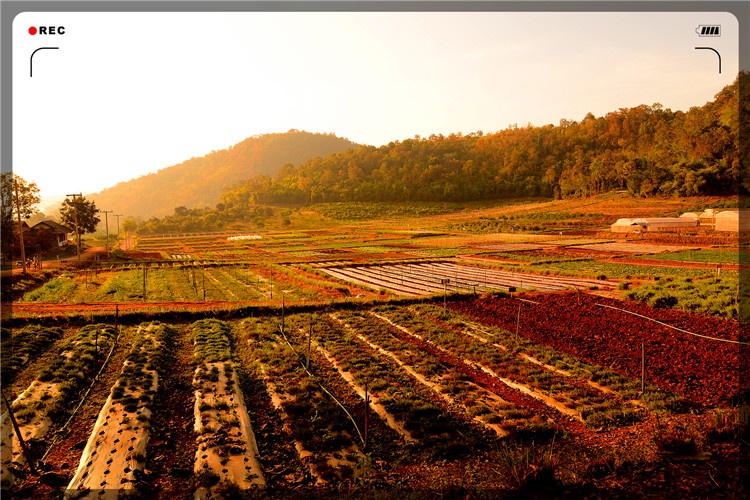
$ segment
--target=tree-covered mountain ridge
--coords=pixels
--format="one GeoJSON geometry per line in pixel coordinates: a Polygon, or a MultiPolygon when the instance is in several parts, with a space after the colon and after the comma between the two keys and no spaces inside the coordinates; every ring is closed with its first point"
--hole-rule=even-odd
{"type": "Polygon", "coordinates": [[[111,208],[117,212],[131,216],[162,216],[172,213],[174,208],[179,206],[196,207],[214,207],[219,201],[223,191],[249,178],[259,175],[273,176],[285,165],[300,164],[314,157],[325,156],[360,146],[350,141],[331,134],[311,133],[292,129],[288,132],[253,136],[225,149],[212,152],[128,181],[119,183],[98,193],[89,196],[98,206],[111,208]]]}
{"type": "Polygon", "coordinates": [[[242,211],[250,206],[279,203],[308,203],[348,201],[463,201],[528,196],[565,198],[588,196],[613,190],[626,190],[636,196],[671,195],[687,196],[732,194],[737,193],[741,163],[738,137],[740,104],[748,108],[747,96],[739,102],[740,88],[747,88],[748,73],[741,73],[734,83],[719,92],[712,101],[684,112],[665,109],[659,104],[618,109],[598,118],[589,113],[581,122],[562,120],[559,125],[511,127],[501,132],[441,135],[396,141],[380,147],[364,146],[323,157],[313,158],[295,167],[287,166],[274,176],[262,175],[251,178],[225,192],[221,200],[226,207],[242,211]]]}

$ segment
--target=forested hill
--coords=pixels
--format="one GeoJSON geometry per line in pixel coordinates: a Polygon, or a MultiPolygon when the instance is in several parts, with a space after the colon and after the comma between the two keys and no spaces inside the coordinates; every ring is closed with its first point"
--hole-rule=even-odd
{"type": "Polygon", "coordinates": [[[738,137],[738,80],[715,96],[715,100],[685,112],[674,112],[657,104],[613,111],[602,117],[587,116],[580,122],[562,120],[558,126],[514,127],[492,134],[473,133],[468,135],[435,136],[397,141],[381,147],[368,146],[345,151],[328,157],[311,159],[295,168],[283,169],[274,178],[262,176],[251,179],[224,194],[223,201],[227,207],[243,208],[256,203],[356,201],[460,201],[522,196],[577,197],[618,189],[637,195],[673,194],[678,195],[727,194],[736,192],[739,178],[738,137]]]}
{"type": "Polygon", "coordinates": [[[161,216],[172,213],[175,207],[182,206],[190,208],[204,206],[213,207],[218,203],[223,191],[239,182],[258,175],[275,175],[283,166],[291,164],[298,165],[313,157],[324,156],[360,146],[348,140],[331,134],[317,134],[294,130],[288,132],[254,136],[224,150],[216,151],[199,158],[192,158],[179,164],[116,185],[90,197],[98,206],[111,208],[117,212],[132,216],[161,216]]]}

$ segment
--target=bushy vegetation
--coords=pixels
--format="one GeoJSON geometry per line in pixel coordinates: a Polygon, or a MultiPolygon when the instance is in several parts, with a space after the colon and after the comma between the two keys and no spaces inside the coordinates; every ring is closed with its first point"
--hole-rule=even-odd
{"type": "Polygon", "coordinates": [[[195,354],[198,361],[204,364],[212,362],[229,360],[231,356],[230,338],[231,330],[226,322],[210,318],[197,321],[191,325],[195,346],[195,354]]]}
{"type": "Polygon", "coordinates": [[[653,254],[646,256],[650,259],[691,262],[697,262],[723,264],[738,264],[740,260],[747,261],[750,257],[750,252],[745,252],[733,250],[710,250],[702,249],[700,250],[687,250],[676,252],[668,252],[657,254],[653,254]]]}
{"type": "Polygon", "coordinates": [[[725,272],[718,277],[714,276],[697,279],[687,278],[661,279],[652,283],[645,284],[627,292],[625,297],[647,303],[653,307],[668,308],[672,307],[692,312],[720,316],[730,319],[738,319],[738,273],[725,272]]]}

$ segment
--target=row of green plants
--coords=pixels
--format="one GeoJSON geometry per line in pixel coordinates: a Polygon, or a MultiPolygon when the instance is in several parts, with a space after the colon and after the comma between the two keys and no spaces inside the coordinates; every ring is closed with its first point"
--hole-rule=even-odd
{"type": "Polygon", "coordinates": [[[156,322],[142,324],[137,328],[131,348],[125,360],[121,374],[111,391],[112,400],[122,404],[124,411],[132,413],[141,408],[150,408],[155,392],[152,386],[158,382],[157,373],[163,375],[167,367],[166,363],[176,332],[172,326],[156,322]]]}
{"type": "MultiPolygon", "coordinates": [[[[486,438],[485,430],[468,423],[469,418],[464,415],[452,415],[444,401],[423,385],[414,383],[413,379],[392,359],[375,350],[358,338],[355,331],[330,316],[323,316],[313,324],[314,339],[336,362],[341,369],[351,374],[356,384],[362,388],[366,387],[398,424],[402,426],[417,443],[421,452],[433,458],[453,458],[480,446],[486,438]],[[461,439],[455,439],[457,433],[461,435],[461,439]]],[[[291,341],[302,349],[307,343],[307,327],[313,319],[308,315],[296,315],[289,320],[289,336],[291,341]]]]}
{"type": "MultiPolygon", "coordinates": [[[[410,313],[416,320],[437,325],[438,329],[446,327],[460,333],[468,332],[491,343],[499,344],[505,347],[509,355],[526,354],[545,364],[570,373],[578,379],[584,381],[589,380],[612,390],[623,400],[640,400],[652,411],[680,411],[686,405],[682,397],[665,391],[650,383],[645,384],[645,394],[641,393],[641,381],[629,378],[605,367],[592,364],[543,344],[535,343],[522,336],[491,325],[474,323],[456,312],[430,304],[417,304],[406,308],[402,307],[398,308],[403,321],[408,321],[410,313]]],[[[523,323],[523,305],[519,302],[520,312],[518,318],[520,327],[523,323]]]]}
{"type": "Polygon", "coordinates": [[[535,252],[529,252],[520,251],[516,252],[491,252],[485,253],[482,255],[513,260],[540,265],[541,264],[549,264],[561,262],[579,262],[592,260],[588,257],[564,255],[557,255],[551,254],[545,255],[541,255],[535,252]]]}
{"type": "Polygon", "coordinates": [[[47,347],[63,336],[62,328],[36,325],[28,325],[21,328],[3,328],[1,333],[2,343],[0,349],[2,353],[2,362],[0,366],[0,371],[3,383],[8,384],[13,381],[17,372],[23,367],[43,354],[47,347]]]}
{"type": "Polygon", "coordinates": [[[51,278],[40,287],[30,291],[24,294],[21,300],[25,302],[59,302],[68,301],[71,295],[76,291],[77,285],[74,274],[69,272],[64,272],[59,276],[51,278]]]}
{"type": "Polygon", "coordinates": [[[667,252],[642,256],[651,259],[686,262],[696,262],[722,264],[737,264],[741,261],[746,262],[750,257],[750,252],[745,251],[727,250],[722,250],[698,249],[696,250],[685,250],[677,252],[667,252]]]}
{"type": "Polygon", "coordinates": [[[193,322],[190,328],[194,344],[194,358],[197,366],[193,379],[196,397],[196,408],[200,415],[200,425],[196,425],[198,450],[197,455],[200,459],[196,465],[200,464],[199,479],[203,486],[221,490],[230,486],[239,487],[236,478],[233,482],[227,474],[230,461],[241,461],[245,471],[244,481],[256,485],[260,474],[247,460],[249,437],[243,435],[240,412],[246,411],[244,407],[240,408],[237,381],[239,380],[237,372],[242,369],[233,359],[234,336],[228,322],[210,318],[193,322]],[[217,470],[207,458],[212,454],[217,455],[220,466],[217,470]]]}
{"type": "MultiPolygon", "coordinates": [[[[358,455],[354,450],[358,434],[347,414],[331,397],[322,391],[318,383],[320,372],[314,368],[315,379],[305,370],[300,354],[291,348],[280,333],[280,325],[276,318],[246,318],[242,323],[241,341],[247,342],[251,353],[257,364],[256,370],[278,396],[287,430],[291,433],[291,438],[301,444],[303,448],[313,454],[308,459],[317,476],[328,482],[350,480],[356,473],[354,468],[344,463],[334,469],[329,462],[329,456],[336,455],[346,458],[348,463],[356,463],[358,455]]],[[[287,334],[291,332],[295,318],[286,318],[287,334]]],[[[342,399],[347,400],[346,396],[336,393],[342,399]]]]}
{"type": "MultiPolygon", "coordinates": [[[[697,269],[673,267],[665,267],[645,266],[588,260],[578,261],[557,262],[549,263],[533,263],[533,272],[539,274],[572,276],[594,278],[605,276],[610,279],[653,279],[657,277],[686,277],[695,278],[710,275],[711,271],[703,269],[697,269]]],[[[503,265],[498,267],[510,270],[517,270],[519,266],[515,265],[503,265]]]]}
{"type": "Polygon", "coordinates": [[[97,302],[133,302],[145,300],[150,301],[202,301],[204,297],[208,301],[247,301],[268,300],[281,298],[282,289],[288,299],[307,300],[319,299],[320,287],[344,293],[345,288],[332,282],[310,279],[296,275],[292,269],[284,266],[270,264],[264,265],[149,267],[145,271],[145,284],[143,267],[113,271],[86,271],[75,274],[65,273],[49,281],[43,286],[24,295],[22,302],[78,303],[97,302]]]}
{"type": "Polygon", "coordinates": [[[646,303],[653,307],[660,308],[675,308],[694,313],[713,315],[735,320],[739,318],[739,286],[738,273],[726,271],[717,276],[698,278],[663,278],[650,283],[643,284],[625,293],[625,297],[646,303]]]}
{"type": "Polygon", "coordinates": [[[421,202],[395,203],[361,202],[339,202],[313,205],[305,210],[315,210],[325,217],[335,220],[345,221],[354,220],[376,220],[390,218],[396,218],[419,217],[446,214],[462,210],[463,206],[455,204],[444,203],[440,204],[421,202]]]}
{"type": "Polygon", "coordinates": [[[604,214],[598,213],[578,213],[572,212],[568,213],[555,211],[556,212],[537,212],[513,215],[481,216],[476,219],[448,225],[448,229],[480,234],[493,233],[506,233],[516,231],[530,231],[565,230],[580,227],[582,223],[588,226],[606,225],[608,220],[604,214]]]}
{"type": "Polygon", "coordinates": [[[26,391],[19,396],[12,406],[16,418],[20,424],[28,423],[37,418],[42,420],[47,419],[53,424],[61,425],[76,405],[70,403],[77,400],[81,391],[99,368],[99,363],[106,358],[116,336],[115,330],[112,326],[101,324],[92,324],[83,327],[62,346],[53,359],[39,370],[37,378],[26,391]],[[40,382],[47,383],[47,389],[40,393],[36,388],[40,382]]]}
{"type": "Polygon", "coordinates": [[[408,328],[411,332],[459,357],[485,366],[500,376],[524,385],[557,401],[566,407],[577,411],[590,427],[616,427],[630,424],[641,419],[640,412],[620,398],[615,398],[591,387],[578,377],[568,377],[523,359],[518,354],[523,352],[517,342],[505,344],[500,338],[479,340],[483,335],[467,335],[464,328],[456,324],[450,324],[440,320],[434,306],[419,305],[414,308],[385,306],[376,310],[398,324],[408,328]],[[508,349],[504,350],[492,344],[500,344],[508,349]]]}
{"type": "Polygon", "coordinates": [[[440,360],[404,341],[394,334],[391,326],[376,320],[370,314],[357,312],[343,313],[339,314],[339,320],[350,326],[352,330],[365,337],[372,343],[394,355],[402,362],[437,387],[440,393],[446,395],[463,407],[468,415],[486,424],[496,424],[509,433],[519,428],[528,429],[534,426],[541,426],[544,422],[543,418],[534,414],[529,410],[506,401],[488,398],[485,390],[474,384],[469,377],[462,373],[453,366],[442,363],[440,360]]]}
{"type": "MultiPolygon", "coordinates": [[[[168,367],[167,361],[173,342],[175,331],[172,327],[158,322],[139,324],[132,337],[132,345],[123,364],[121,372],[110,393],[111,405],[107,418],[114,417],[110,423],[117,427],[109,429],[111,434],[118,428],[136,431],[148,431],[151,427],[151,415],[158,384],[159,376],[163,376],[168,367]]],[[[141,469],[145,467],[146,456],[131,445],[126,459],[134,468],[141,469]]],[[[101,434],[90,437],[89,447],[93,438],[93,452],[104,452],[103,447],[110,442],[106,436],[101,434]]],[[[83,470],[80,479],[82,485],[89,474],[89,470],[83,470]]],[[[108,466],[102,473],[105,477],[111,472],[108,466]]],[[[92,464],[94,460],[92,452],[92,464]]]]}

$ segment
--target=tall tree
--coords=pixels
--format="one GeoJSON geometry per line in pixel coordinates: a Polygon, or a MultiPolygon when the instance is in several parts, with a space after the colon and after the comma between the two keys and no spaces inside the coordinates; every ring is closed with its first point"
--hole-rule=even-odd
{"type": "Polygon", "coordinates": [[[65,224],[74,227],[76,232],[76,240],[80,264],[80,249],[81,235],[87,233],[93,233],[96,229],[101,219],[97,216],[98,210],[94,202],[88,200],[84,197],[79,195],[74,195],[72,200],[67,198],[62,204],[60,210],[61,221],[65,224]]]}
{"type": "MultiPolygon", "coordinates": [[[[39,190],[35,182],[26,182],[23,178],[12,173],[3,173],[0,181],[2,202],[2,230],[6,235],[14,234],[13,225],[16,218],[23,273],[27,273],[22,222],[34,214],[36,205],[40,202],[39,190]]],[[[6,239],[4,236],[3,241],[4,252],[6,239]]]]}

